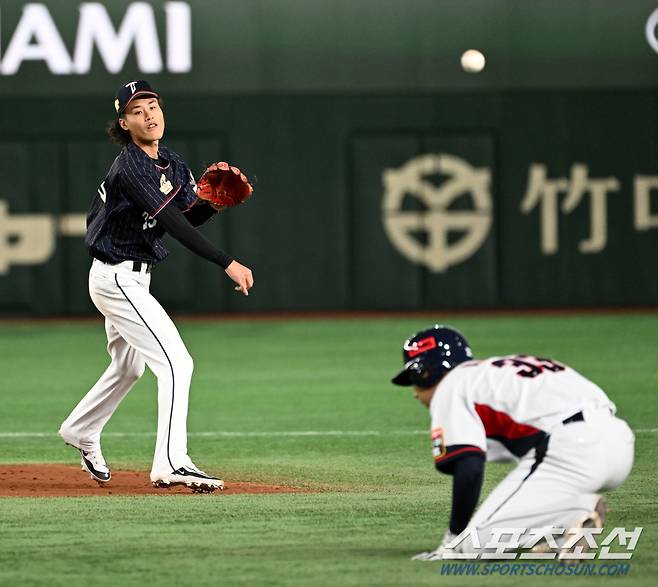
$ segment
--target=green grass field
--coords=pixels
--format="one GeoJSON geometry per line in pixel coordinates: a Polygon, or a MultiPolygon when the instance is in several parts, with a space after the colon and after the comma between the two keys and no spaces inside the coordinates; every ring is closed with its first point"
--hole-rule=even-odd
{"type": "MultiPolygon", "coordinates": [[[[196,364],[189,414],[190,454],[199,466],[230,480],[262,481],[320,489],[320,493],[275,495],[169,495],[140,497],[36,498],[0,498],[0,585],[78,586],[187,585],[498,585],[515,583],[589,585],[596,581],[622,581],[629,586],[654,585],[658,562],[653,548],[658,538],[657,476],[658,438],[657,366],[658,315],[570,315],[499,317],[435,316],[436,320],[456,326],[466,334],[477,356],[522,352],[535,353],[567,362],[603,387],[637,434],[636,464],[630,479],[608,498],[612,509],[607,526],[645,527],[628,576],[621,578],[573,577],[441,577],[441,563],[411,562],[410,555],[437,545],[449,517],[451,479],[433,470],[427,427],[427,411],[406,391],[388,383],[400,363],[400,344],[407,335],[431,323],[435,318],[345,319],[328,320],[177,322],[196,364]]],[[[0,392],[0,463],[77,463],[76,454],[56,437],[58,426],[107,365],[101,320],[87,324],[0,324],[0,352],[3,380],[0,392]]],[[[148,470],[152,456],[156,414],[155,380],[148,371],[108,424],[102,449],[113,468],[148,470]]],[[[485,492],[508,471],[507,465],[487,465],[485,492]]]]}

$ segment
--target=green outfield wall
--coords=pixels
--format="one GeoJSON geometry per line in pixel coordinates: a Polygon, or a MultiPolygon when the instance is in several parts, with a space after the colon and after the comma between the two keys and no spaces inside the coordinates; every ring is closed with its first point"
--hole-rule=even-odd
{"type": "MultiPolygon", "coordinates": [[[[652,93],[558,92],[428,96],[284,96],[221,98],[169,96],[167,104],[168,143],[184,155],[197,173],[212,159],[233,160],[258,179],[254,196],[244,207],[226,212],[204,230],[218,244],[255,269],[257,286],[247,301],[232,294],[220,271],[172,243],[172,256],[154,273],[154,290],[175,309],[238,310],[467,307],[614,304],[653,304],[658,296],[658,163],[656,156],[657,97],[652,93]]],[[[83,98],[43,102],[40,98],[6,102],[0,117],[4,131],[0,146],[1,174],[0,304],[6,312],[83,312],[90,309],[86,291],[87,258],[82,239],[85,211],[116,150],[101,134],[108,104],[83,98]],[[39,119],[39,136],[24,127],[24,120],[39,119]]]]}
{"type": "Polygon", "coordinates": [[[103,95],[105,85],[115,86],[120,72],[146,75],[163,90],[229,94],[252,92],[400,92],[526,88],[658,87],[657,3],[653,0],[401,0],[113,0],[109,1],[51,0],[39,2],[4,0],[0,6],[0,85],[3,95],[103,95]],[[465,75],[458,65],[462,51],[474,47],[484,51],[489,65],[479,76],[465,75]]]}
{"type": "Polygon", "coordinates": [[[257,178],[255,196],[241,208],[226,212],[202,229],[213,241],[253,269],[257,283],[249,298],[238,297],[221,271],[169,240],[171,256],[154,271],[153,291],[169,310],[206,312],[632,305],[655,305],[658,299],[658,163],[657,151],[658,60],[645,27],[656,7],[650,2],[409,2],[406,10],[389,2],[245,2],[235,5],[221,2],[3,3],[0,14],[0,304],[1,314],[81,314],[95,312],[86,292],[89,259],[83,245],[84,219],[89,204],[117,150],[102,134],[119,83],[144,76],[163,91],[167,123],[166,142],[185,157],[197,175],[210,161],[227,159],[257,178]],[[489,57],[483,74],[467,75],[457,65],[462,49],[479,46],[489,57]],[[133,18],[147,31],[153,18],[149,44],[131,35],[133,18]],[[110,39],[101,25],[105,13],[116,34],[110,39]],[[377,8],[377,18],[358,26],[377,8]]]}

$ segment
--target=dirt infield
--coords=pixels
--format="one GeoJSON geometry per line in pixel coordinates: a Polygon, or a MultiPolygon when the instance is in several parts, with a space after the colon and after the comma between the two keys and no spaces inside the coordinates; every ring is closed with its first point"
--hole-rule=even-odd
{"type": "MultiPolygon", "coordinates": [[[[54,464],[27,464],[23,465],[0,465],[0,497],[61,497],[98,496],[108,495],[115,496],[193,494],[187,487],[174,487],[167,489],[158,489],[151,486],[148,472],[132,471],[113,471],[111,481],[105,485],[101,485],[91,479],[87,473],[74,466],[54,464]]],[[[224,492],[217,491],[210,495],[217,496],[243,494],[308,493],[306,489],[276,485],[267,485],[245,482],[226,480],[224,492]]]]}

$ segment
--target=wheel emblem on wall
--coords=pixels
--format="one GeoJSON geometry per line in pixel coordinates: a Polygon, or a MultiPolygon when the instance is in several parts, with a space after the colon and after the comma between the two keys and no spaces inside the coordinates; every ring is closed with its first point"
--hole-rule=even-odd
{"type": "Polygon", "coordinates": [[[479,249],[489,233],[492,217],[490,189],[490,168],[475,168],[463,159],[447,154],[425,154],[410,160],[397,169],[386,169],[383,174],[384,193],[382,205],[383,223],[387,236],[398,251],[412,262],[425,266],[434,272],[444,272],[450,267],[468,259],[479,249]],[[402,207],[408,197],[417,200],[411,210],[402,207]],[[463,196],[467,197],[467,206],[452,206],[463,196]],[[440,175],[443,179],[438,186],[429,178],[440,175]]]}

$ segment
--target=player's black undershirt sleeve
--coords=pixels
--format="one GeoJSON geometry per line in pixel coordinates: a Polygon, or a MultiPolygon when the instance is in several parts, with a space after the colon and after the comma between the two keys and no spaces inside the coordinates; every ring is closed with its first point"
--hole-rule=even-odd
{"type": "Polygon", "coordinates": [[[157,220],[166,231],[169,234],[189,249],[200,256],[226,269],[233,260],[230,256],[218,249],[203,235],[190,225],[184,214],[175,206],[167,206],[157,215],[157,220]]]}
{"type": "Polygon", "coordinates": [[[217,211],[209,204],[205,202],[199,202],[188,210],[184,212],[185,217],[192,226],[200,226],[215,215],[217,214],[217,211]]]}
{"type": "Polygon", "coordinates": [[[467,526],[475,510],[479,497],[483,481],[484,471],[484,459],[482,455],[470,454],[456,460],[452,468],[453,480],[452,507],[449,529],[454,534],[460,534],[467,526]]]}

